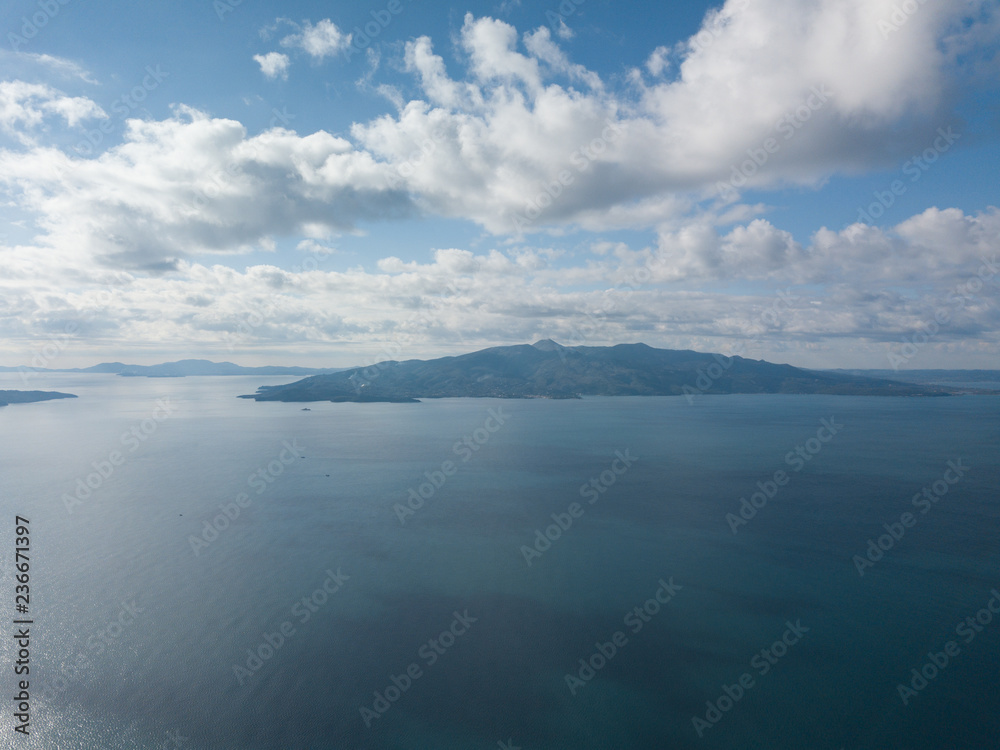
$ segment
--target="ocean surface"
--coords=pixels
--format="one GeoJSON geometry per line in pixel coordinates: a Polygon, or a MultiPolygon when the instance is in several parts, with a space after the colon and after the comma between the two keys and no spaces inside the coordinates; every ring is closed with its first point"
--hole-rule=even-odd
{"type": "Polygon", "coordinates": [[[79,399],[0,408],[0,607],[13,629],[15,515],[30,519],[30,737],[13,732],[14,640],[2,640],[3,748],[260,748],[419,749],[756,748],[809,750],[981,750],[1000,747],[1000,592],[1000,488],[1000,397],[904,398],[800,396],[705,396],[697,398],[590,398],[573,401],[452,399],[411,404],[258,404],[235,396],[296,378],[125,378],[105,375],[5,374],[0,388],[68,391],[79,399]]]}

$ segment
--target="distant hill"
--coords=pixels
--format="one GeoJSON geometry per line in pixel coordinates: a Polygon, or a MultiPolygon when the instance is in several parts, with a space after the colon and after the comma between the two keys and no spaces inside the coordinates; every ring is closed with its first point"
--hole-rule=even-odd
{"type": "Polygon", "coordinates": [[[32,391],[0,390],[0,407],[16,403],[30,403],[50,400],[70,398],[77,398],[76,394],[70,394],[55,392],[32,391]]]}
{"type": "Polygon", "coordinates": [[[583,396],[763,393],[919,396],[948,396],[948,388],[901,383],[894,380],[814,371],[733,356],[653,348],[641,343],[602,347],[565,347],[547,339],[529,345],[495,347],[468,354],[429,360],[388,361],[366,368],[353,368],[338,373],[312,376],[286,385],[261,387],[256,394],[241,396],[259,401],[407,402],[423,398],[464,397],[534,398],[576,398],[583,396]]]}
{"type": "Polygon", "coordinates": [[[852,369],[830,370],[830,372],[854,375],[866,377],[887,378],[909,383],[944,385],[951,387],[962,386],[973,389],[995,389],[1000,388],[1000,370],[948,370],[944,369],[896,370],[876,369],[872,370],[852,369]]]}
{"type": "Polygon", "coordinates": [[[285,375],[304,376],[339,372],[344,368],[317,368],[272,366],[254,367],[246,367],[227,362],[218,363],[199,359],[190,359],[154,365],[130,365],[118,362],[100,364],[86,368],[72,368],[58,369],[23,367],[0,367],[0,372],[59,372],[82,373],[113,374],[124,376],[162,377],[257,375],[268,376],[280,376],[285,375]]]}

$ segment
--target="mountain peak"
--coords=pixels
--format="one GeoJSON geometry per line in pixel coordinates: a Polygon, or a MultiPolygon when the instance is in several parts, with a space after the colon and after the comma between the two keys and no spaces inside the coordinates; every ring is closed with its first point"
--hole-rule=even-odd
{"type": "Polygon", "coordinates": [[[551,339],[543,339],[532,344],[532,347],[542,351],[555,351],[566,348],[551,339]]]}

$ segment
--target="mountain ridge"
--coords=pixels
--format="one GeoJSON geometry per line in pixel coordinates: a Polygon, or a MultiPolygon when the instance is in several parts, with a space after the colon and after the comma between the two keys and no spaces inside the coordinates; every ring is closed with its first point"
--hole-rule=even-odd
{"type": "Polygon", "coordinates": [[[641,342],[602,347],[580,346],[568,347],[546,338],[531,344],[492,347],[465,354],[427,360],[385,361],[366,368],[350,368],[337,373],[316,375],[285,385],[261,387],[256,394],[239,396],[257,401],[414,402],[422,398],[471,397],[519,398],[578,398],[584,396],[636,395],[699,395],[713,393],[817,393],[851,395],[950,396],[948,388],[802,368],[740,357],[683,350],[657,349],[641,342]]]}

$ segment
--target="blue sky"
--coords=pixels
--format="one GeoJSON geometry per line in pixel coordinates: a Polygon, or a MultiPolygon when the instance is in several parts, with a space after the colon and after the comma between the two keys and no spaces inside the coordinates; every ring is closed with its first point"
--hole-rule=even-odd
{"type": "Polygon", "coordinates": [[[376,2],[369,4],[240,2],[105,3],[16,1],[0,12],[0,222],[0,363],[74,366],[115,359],[146,363],[191,356],[261,364],[349,365],[389,358],[425,357],[549,337],[570,345],[643,341],[654,346],[719,351],[814,367],[997,367],[1000,218],[996,175],[1000,166],[996,3],[977,2],[738,0],[722,4],[521,3],[376,2]]]}

